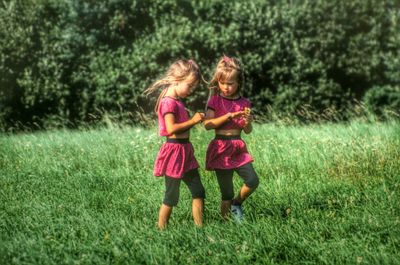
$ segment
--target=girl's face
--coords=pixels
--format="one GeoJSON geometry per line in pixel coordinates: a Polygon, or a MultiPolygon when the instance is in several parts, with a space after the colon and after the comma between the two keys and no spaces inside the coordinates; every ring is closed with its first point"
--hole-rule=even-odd
{"type": "Polygon", "coordinates": [[[224,80],[218,80],[219,88],[223,96],[228,97],[233,97],[237,95],[239,85],[237,81],[236,77],[233,76],[229,78],[224,80]]]}
{"type": "Polygon", "coordinates": [[[176,92],[179,98],[184,98],[191,94],[196,86],[197,86],[197,81],[193,79],[195,78],[189,77],[184,80],[178,83],[178,84],[176,87],[176,92]]]}

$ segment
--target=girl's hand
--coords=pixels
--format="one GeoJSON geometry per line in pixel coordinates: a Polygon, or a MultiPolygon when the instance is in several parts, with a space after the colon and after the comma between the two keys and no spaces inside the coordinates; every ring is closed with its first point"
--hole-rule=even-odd
{"type": "Polygon", "coordinates": [[[204,120],[205,116],[205,114],[200,112],[197,112],[197,114],[196,112],[192,118],[193,122],[196,124],[204,120]]]}
{"type": "Polygon", "coordinates": [[[244,118],[245,124],[244,122],[244,127],[245,127],[250,124],[252,124],[250,123],[254,120],[253,115],[246,115],[244,118]]]}
{"type": "Polygon", "coordinates": [[[251,113],[251,109],[249,107],[245,107],[244,110],[246,116],[249,116],[251,113]]]}
{"type": "Polygon", "coordinates": [[[245,115],[245,111],[239,111],[235,112],[231,112],[227,114],[230,114],[229,117],[231,119],[239,117],[243,117],[241,116],[245,115]]]}
{"type": "Polygon", "coordinates": [[[251,115],[246,115],[239,120],[239,124],[242,129],[244,129],[249,126],[251,126],[251,122],[253,121],[253,116],[251,115]]]}

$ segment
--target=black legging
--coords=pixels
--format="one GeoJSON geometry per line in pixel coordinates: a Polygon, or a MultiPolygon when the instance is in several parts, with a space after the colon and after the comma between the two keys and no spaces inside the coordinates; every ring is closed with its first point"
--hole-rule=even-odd
{"type": "Polygon", "coordinates": [[[233,176],[233,172],[236,171],[239,176],[243,179],[246,186],[253,190],[257,188],[259,184],[259,179],[252,165],[252,163],[248,163],[238,168],[230,169],[215,169],[222,197],[222,200],[232,200],[234,197],[233,176]]]}
{"type": "Polygon", "coordinates": [[[172,207],[178,205],[180,190],[180,184],[182,179],[188,187],[192,195],[192,199],[198,198],[205,199],[205,190],[200,178],[199,174],[198,169],[194,169],[189,171],[184,174],[183,178],[179,179],[166,176],[165,179],[165,184],[166,188],[165,195],[163,202],[165,204],[172,207]]]}

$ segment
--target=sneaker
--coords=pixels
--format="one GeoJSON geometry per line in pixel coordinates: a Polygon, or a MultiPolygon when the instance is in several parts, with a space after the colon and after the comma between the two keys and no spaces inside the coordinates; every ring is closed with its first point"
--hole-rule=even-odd
{"type": "Polygon", "coordinates": [[[241,223],[243,221],[244,217],[244,215],[242,207],[239,205],[231,205],[231,212],[232,216],[236,223],[241,223]]]}

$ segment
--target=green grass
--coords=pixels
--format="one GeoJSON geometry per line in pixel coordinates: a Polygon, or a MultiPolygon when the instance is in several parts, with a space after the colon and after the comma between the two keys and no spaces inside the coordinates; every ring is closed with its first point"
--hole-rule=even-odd
{"type": "MultiPolygon", "coordinates": [[[[219,216],[219,190],[213,173],[204,171],[204,161],[207,144],[214,134],[197,127],[192,130],[191,139],[202,167],[200,171],[207,195],[205,207],[205,226],[201,229],[195,228],[192,221],[190,193],[183,184],[179,205],[174,210],[168,230],[161,232],[156,229],[156,222],[164,190],[163,178],[152,177],[153,163],[159,147],[164,140],[156,135],[156,129],[115,128],[81,131],[58,131],[0,136],[0,264],[241,264],[400,264],[400,124],[395,122],[381,123],[355,123],[300,126],[256,125],[253,133],[244,137],[255,160],[254,165],[261,182],[259,188],[244,204],[247,220],[241,227],[232,222],[223,223],[219,216]]],[[[237,188],[242,184],[236,176],[235,183],[237,188]]]]}

